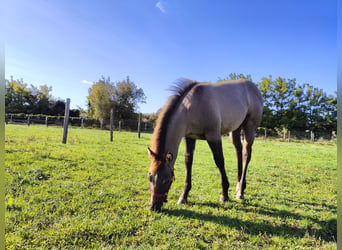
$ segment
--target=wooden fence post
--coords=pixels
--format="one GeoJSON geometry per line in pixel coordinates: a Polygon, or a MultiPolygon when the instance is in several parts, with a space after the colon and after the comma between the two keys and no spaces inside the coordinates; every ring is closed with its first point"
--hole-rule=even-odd
{"type": "Polygon", "coordinates": [[[310,134],[312,143],[314,143],[314,132],[312,131],[310,131],[310,134]]]}
{"type": "Polygon", "coordinates": [[[121,132],[121,119],[119,122],[119,132],[121,132]]]}
{"type": "Polygon", "coordinates": [[[264,140],[268,139],[267,138],[267,129],[265,128],[264,140]]]}
{"type": "Polygon", "coordinates": [[[291,139],[290,136],[291,138],[290,130],[288,130],[288,142],[292,141],[291,140],[291,139]]]}
{"type": "Polygon", "coordinates": [[[140,140],[141,126],[142,115],[140,112],[139,114],[138,129],[138,137],[140,140]]]}
{"type": "Polygon", "coordinates": [[[286,139],[286,129],[284,127],[283,134],[283,138],[285,142],[286,139]]]}
{"type": "Polygon", "coordinates": [[[100,119],[100,127],[101,131],[103,128],[103,124],[104,120],[102,119],[100,119]]]}
{"type": "Polygon", "coordinates": [[[68,126],[69,115],[70,103],[70,98],[67,98],[67,101],[65,111],[64,123],[63,136],[63,144],[66,144],[67,140],[68,126]]]}
{"type": "Polygon", "coordinates": [[[82,117],[81,122],[81,128],[84,128],[84,120],[83,122],[84,119],[82,117]]]}
{"type": "Polygon", "coordinates": [[[45,124],[47,128],[48,126],[48,116],[46,116],[45,120],[45,124]]]}
{"type": "Polygon", "coordinates": [[[30,116],[28,116],[27,121],[27,125],[30,126],[30,116]]]}
{"type": "Polygon", "coordinates": [[[113,141],[113,137],[114,123],[114,113],[113,108],[111,108],[110,113],[110,139],[111,143],[113,141]]]}

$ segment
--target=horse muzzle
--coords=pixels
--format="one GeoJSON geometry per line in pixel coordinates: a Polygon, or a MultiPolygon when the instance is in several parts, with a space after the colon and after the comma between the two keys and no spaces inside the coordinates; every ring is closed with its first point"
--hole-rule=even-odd
{"type": "Polygon", "coordinates": [[[161,210],[161,208],[164,202],[167,202],[167,194],[164,194],[156,193],[151,190],[151,201],[149,207],[149,208],[151,211],[160,212],[161,210]]]}

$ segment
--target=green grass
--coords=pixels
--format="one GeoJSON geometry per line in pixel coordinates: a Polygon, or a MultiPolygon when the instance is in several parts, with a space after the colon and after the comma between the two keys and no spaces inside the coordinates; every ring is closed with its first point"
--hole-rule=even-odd
{"type": "Polygon", "coordinates": [[[149,161],[146,150],[150,140],[150,134],[142,134],[140,141],[136,133],[114,132],[114,143],[109,142],[109,131],[69,128],[68,144],[62,144],[62,129],[54,127],[14,125],[6,125],[5,155],[6,177],[6,249],[83,249],[149,248],[168,249],[223,249],[258,249],[307,248],[336,249],[337,196],[336,185],[336,145],[285,142],[256,140],[250,165],[247,176],[247,187],[244,201],[240,202],[234,201],[237,169],[232,145],[227,137],[223,138],[226,168],[231,185],[229,191],[230,201],[226,203],[219,202],[221,185],[219,172],[215,165],[206,142],[197,141],[193,166],[193,187],[186,205],[176,205],[183,186],[185,170],[183,157],[184,147],[182,142],[175,168],[176,179],[171,188],[168,198],[169,203],[164,204],[162,213],[155,213],[148,210],[150,196],[147,176],[149,161]]]}

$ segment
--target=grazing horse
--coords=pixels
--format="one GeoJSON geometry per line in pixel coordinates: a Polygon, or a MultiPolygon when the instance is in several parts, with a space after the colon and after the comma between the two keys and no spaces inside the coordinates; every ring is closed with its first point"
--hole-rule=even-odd
{"type": "Polygon", "coordinates": [[[229,184],[225,169],[221,138],[222,134],[230,133],[231,140],[235,148],[238,166],[238,178],[236,199],[243,199],[246,182],[247,167],[251,157],[252,146],[257,128],[261,122],[263,107],[263,101],[260,92],[254,83],[247,80],[239,80],[227,81],[214,84],[208,83],[199,83],[182,78],[175,87],[176,94],[171,96],[159,115],[156,124],[152,137],[151,146],[148,151],[151,163],[148,175],[151,193],[150,210],[160,211],[163,203],[167,201],[167,194],[174,179],[174,164],[177,157],[179,145],[184,136],[186,145],[185,157],[186,174],[184,190],[179,199],[178,204],[186,203],[188,194],[191,188],[191,177],[193,157],[196,139],[206,139],[213,154],[214,160],[221,174],[222,184],[221,201],[227,201],[229,184]],[[240,135],[242,129],[244,133],[244,146],[242,147],[240,135]]]}

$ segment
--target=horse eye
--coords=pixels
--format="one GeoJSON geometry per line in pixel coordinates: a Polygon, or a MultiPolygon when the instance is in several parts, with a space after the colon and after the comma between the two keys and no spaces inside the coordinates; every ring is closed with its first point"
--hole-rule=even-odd
{"type": "Polygon", "coordinates": [[[153,177],[149,171],[148,174],[148,178],[151,183],[152,181],[152,179],[153,177]]]}
{"type": "Polygon", "coordinates": [[[170,180],[168,179],[164,179],[166,180],[162,180],[164,181],[161,183],[166,184],[170,183],[170,180]]]}

